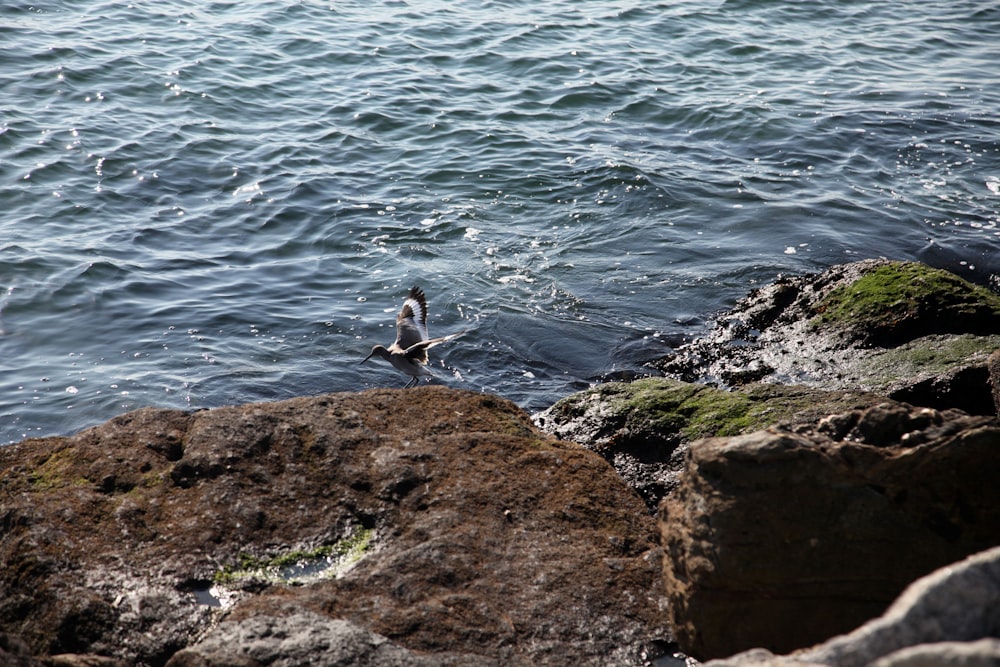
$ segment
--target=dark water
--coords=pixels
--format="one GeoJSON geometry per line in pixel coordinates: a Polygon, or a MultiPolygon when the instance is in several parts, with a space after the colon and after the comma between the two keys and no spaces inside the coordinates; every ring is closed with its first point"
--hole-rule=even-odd
{"type": "Polygon", "coordinates": [[[1000,6],[990,2],[556,1],[211,2],[44,0],[0,6],[0,443],[32,435],[69,433],[139,406],[200,407],[405,383],[386,364],[357,365],[374,343],[391,343],[394,314],[410,285],[423,285],[430,302],[432,336],[468,327],[469,334],[432,352],[440,382],[508,397],[534,410],[609,373],[631,372],[681,339],[699,333],[713,313],[780,273],[803,272],[870,256],[923,260],[985,283],[1000,283],[1000,6]]]}

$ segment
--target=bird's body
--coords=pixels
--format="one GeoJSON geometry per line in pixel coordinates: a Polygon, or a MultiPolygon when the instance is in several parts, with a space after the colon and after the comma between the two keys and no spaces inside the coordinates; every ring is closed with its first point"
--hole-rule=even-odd
{"type": "Polygon", "coordinates": [[[462,335],[464,331],[433,339],[429,338],[426,322],[427,314],[426,297],[419,287],[412,287],[396,319],[397,332],[395,341],[387,348],[381,345],[375,345],[369,354],[361,363],[375,356],[387,361],[399,371],[412,377],[405,387],[413,386],[418,383],[421,377],[434,375],[425,367],[428,360],[427,349],[462,335]]]}

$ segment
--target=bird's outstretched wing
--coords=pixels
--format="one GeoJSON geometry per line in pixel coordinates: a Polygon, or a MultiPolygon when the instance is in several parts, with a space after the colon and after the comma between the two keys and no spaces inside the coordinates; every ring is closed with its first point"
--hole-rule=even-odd
{"type": "Polygon", "coordinates": [[[427,363],[427,350],[430,348],[458,337],[464,334],[467,330],[462,331],[436,338],[420,341],[415,343],[409,347],[404,349],[407,358],[423,363],[427,363]]]}
{"type": "Polygon", "coordinates": [[[426,324],[427,312],[426,298],[422,290],[417,287],[412,287],[396,319],[397,335],[394,345],[403,350],[407,350],[414,345],[427,340],[429,337],[426,324]]]}

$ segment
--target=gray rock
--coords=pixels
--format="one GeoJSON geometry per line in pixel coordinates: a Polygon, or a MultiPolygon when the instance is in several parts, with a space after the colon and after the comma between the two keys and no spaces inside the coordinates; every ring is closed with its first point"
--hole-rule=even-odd
{"type": "Polygon", "coordinates": [[[880,667],[995,666],[1000,663],[1000,578],[1000,547],[995,547],[938,570],[920,579],[907,588],[884,614],[847,634],[833,638],[815,647],[785,656],[776,655],[764,649],[754,649],[724,659],[706,662],[704,667],[801,667],[805,665],[822,665],[828,667],[880,667]]]}
{"type": "Polygon", "coordinates": [[[227,667],[261,665],[276,667],[442,667],[453,665],[495,665],[495,661],[482,656],[421,655],[398,646],[384,637],[361,628],[349,622],[300,611],[287,616],[258,615],[238,621],[224,621],[208,633],[202,640],[178,653],[167,663],[167,667],[227,667]]]}
{"type": "MultiPolygon", "coordinates": [[[[47,658],[44,662],[45,667],[127,667],[127,663],[123,661],[110,657],[91,654],[59,654],[47,658]]],[[[7,667],[8,663],[0,663],[7,667]]]]}
{"type": "Polygon", "coordinates": [[[940,642],[968,642],[989,637],[1000,637],[1000,547],[996,547],[973,555],[960,562],[940,569],[910,585],[881,617],[864,625],[845,636],[834,638],[818,647],[800,654],[802,658],[839,667],[860,667],[904,648],[940,642]]]}
{"type": "Polygon", "coordinates": [[[943,642],[919,645],[899,650],[874,662],[871,667],[997,667],[1000,663],[1000,639],[989,638],[968,642],[943,642]]]}

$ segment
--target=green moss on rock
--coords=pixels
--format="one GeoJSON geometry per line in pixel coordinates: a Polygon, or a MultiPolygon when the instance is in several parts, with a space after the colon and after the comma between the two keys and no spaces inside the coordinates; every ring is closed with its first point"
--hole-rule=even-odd
{"type": "Polygon", "coordinates": [[[61,488],[69,486],[86,487],[92,486],[92,482],[81,475],[76,470],[75,464],[76,453],[73,448],[65,448],[54,452],[27,475],[34,490],[43,491],[61,488]]]}
{"type": "Polygon", "coordinates": [[[614,382],[601,385],[560,400],[544,417],[550,424],[550,431],[600,449],[620,447],[641,448],[648,451],[661,447],[674,448],[677,444],[704,437],[737,435],[769,426],[782,421],[815,419],[825,415],[832,409],[851,409],[860,403],[859,394],[850,392],[829,392],[797,386],[762,384],[749,385],[732,391],[665,378],[646,378],[628,383],[614,382]]]}
{"type": "Polygon", "coordinates": [[[968,364],[974,360],[981,360],[984,364],[987,357],[994,351],[1000,348],[1000,334],[987,336],[975,336],[969,334],[922,339],[886,352],[884,358],[886,363],[894,365],[902,372],[913,374],[918,371],[927,374],[942,374],[968,364]]]}
{"type": "Polygon", "coordinates": [[[831,326],[849,331],[853,337],[863,342],[878,345],[894,345],[920,336],[938,333],[989,333],[1000,329],[1000,297],[984,287],[975,285],[950,272],[911,262],[889,262],[875,268],[848,285],[836,288],[814,307],[817,314],[813,324],[831,326]]]}
{"type": "Polygon", "coordinates": [[[637,439],[650,441],[675,439],[682,434],[686,440],[709,434],[739,432],[747,409],[747,401],[741,396],[706,386],[691,384],[665,378],[645,378],[628,383],[618,382],[606,383],[563,399],[553,406],[552,412],[560,423],[576,419],[604,423],[603,430],[615,434],[613,439],[618,442],[637,439]]]}
{"type": "Polygon", "coordinates": [[[981,336],[967,335],[931,335],[911,341],[894,348],[881,350],[842,365],[850,377],[864,378],[864,383],[874,391],[890,396],[899,389],[918,382],[947,377],[981,367],[983,376],[987,373],[985,367],[988,356],[995,350],[1000,349],[1000,334],[981,336]]]}

